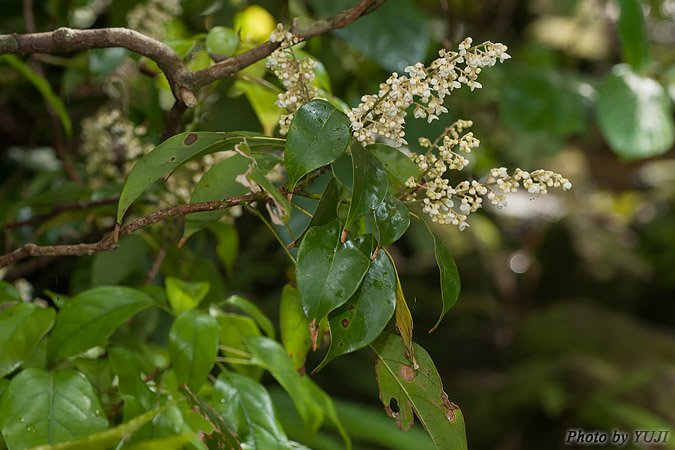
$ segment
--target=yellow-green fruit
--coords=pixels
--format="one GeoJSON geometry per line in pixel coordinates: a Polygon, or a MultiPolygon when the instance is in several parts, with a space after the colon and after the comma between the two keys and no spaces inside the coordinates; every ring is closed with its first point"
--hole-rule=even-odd
{"type": "Polygon", "coordinates": [[[235,30],[229,27],[215,26],[209,30],[206,40],[206,47],[209,54],[216,56],[230,56],[234,54],[239,44],[239,37],[235,30]]]}
{"type": "Polygon", "coordinates": [[[275,21],[272,15],[263,8],[257,5],[252,5],[244,10],[236,14],[234,20],[234,29],[238,31],[242,39],[250,41],[265,41],[269,38],[269,34],[273,31],[276,25],[275,21]]]}

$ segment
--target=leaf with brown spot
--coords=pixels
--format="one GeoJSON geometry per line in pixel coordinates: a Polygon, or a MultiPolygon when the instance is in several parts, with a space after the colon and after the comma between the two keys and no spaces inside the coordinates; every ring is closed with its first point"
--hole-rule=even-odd
{"type": "Polygon", "coordinates": [[[370,346],[376,354],[376,372],[381,400],[388,415],[396,420],[400,430],[408,430],[414,421],[413,411],[429,434],[438,449],[453,450],[462,450],[467,449],[466,435],[463,415],[458,406],[449,401],[447,394],[443,390],[441,379],[428,353],[417,344],[413,344],[419,367],[414,370],[405,354],[406,350],[400,339],[396,335],[384,332],[370,346]],[[399,410],[395,413],[391,406],[394,399],[398,405],[399,410]]]}
{"type": "Polygon", "coordinates": [[[190,133],[185,137],[184,142],[184,144],[187,145],[191,145],[198,140],[198,134],[194,133],[190,133]]]}

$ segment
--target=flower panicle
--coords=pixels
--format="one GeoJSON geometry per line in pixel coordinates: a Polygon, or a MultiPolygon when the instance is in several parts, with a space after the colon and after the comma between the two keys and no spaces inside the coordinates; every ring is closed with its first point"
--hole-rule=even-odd
{"type": "Polygon", "coordinates": [[[364,95],[356,108],[344,110],[350,120],[354,138],[364,145],[374,143],[378,135],[394,141],[397,146],[407,144],[404,130],[406,110],[415,104],[414,118],[426,118],[429,123],[437,119],[439,115],[449,111],[442,105],[446,96],[463,85],[467,86],[472,90],[483,87],[477,80],[482,68],[491,66],[510,58],[505,45],[488,41],[472,47],[472,40],[469,36],[459,44],[458,52],[441,49],[439,56],[428,68],[419,62],[405,68],[406,75],[392,74],[380,87],[379,92],[374,95],[364,95]]]}

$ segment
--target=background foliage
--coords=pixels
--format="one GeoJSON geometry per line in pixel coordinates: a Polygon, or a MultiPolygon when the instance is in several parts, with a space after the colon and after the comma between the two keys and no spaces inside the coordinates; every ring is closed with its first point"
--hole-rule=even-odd
{"type": "MultiPolygon", "coordinates": [[[[555,169],[573,181],[574,191],[560,196],[513,195],[508,207],[471,216],[471,229],[435,228],[455,258],[462,281],[460,299],[433,335],[424,334],[437,323],[440,294],[433,241],[417,220],[391,251],[415,321],[415,339],[432,357],[451,400],[462,407],[471,449],[561,448],[566,429],[670,429],[675,421],[675,335],[675,164],[673,160],[675,80],[675,2],[668,0],[516,0],[475,2],[456,0],[390,0],[378,11],[333,34],[312,39],[301,50],[321,62],[317,71],[320,88],[354,107],[364,93],[374,92],[389,72],[419,61],[430,61],[439,47],[458,43],[464,36],[507,43],[512,60],[481,75],[484,88],[474,92],[458,91],[445,103],[451,113],[439,122],[409,121],[406,138],[415,151],[418,136],[436,136],[454,119],[471,118],[482,147],[474,156],[477,175],[495,166],[555,169]]],[[[86,381],[96,392],[78,388],[89,426],[58,440],[76,439],[104,429],[101,412],[120,419],[159,407],[157,419],[141,413],[133,427],[143,438],[166,437],[161,445],[179,448],[194,438],[186,431],[204,424],[187,404],[170,404],[147,389],[139,378],[166,364],[167,356],[191,351],[171,344],[190,332],[207,347],[218,340],[234,350],[271,344],[263,336],[288,339],[292,330],[271,326],[242,297],[252,300],[272,320],[293,313],[292,291],[279,289],[293,279],[292,266],[272,235],[255,216],[245,213],[232,224],[224,221],[190,237],[179,249],[176,244],[196,218],[170,221],[122,239],[116,251],[75,258],[35,259],[3,271],[2,302],[33,298],[37,304],[66,302],[60,316],[81,292],[96,288],[88,315],[73,318],[74,330],[54,324],[47,347],[40,339],[52,326],[53,312],[24,303],[3,310],[0,331],[0,377],[25,367],[12,393],[16,402],[45,407],[44,385],[65,392],[86,381]],[[71,360],[73,368],[52,376],[39,369],[48,360],[82,353],[77,335],[89,326],[96,330],[98,343],[115,342],[106,360],[99,359],[101,346],[71,360]],[[6,329],[29,320],[20,348],[4,344],[6,329]],[[116,376],[122,396],[133,396],[138,404],[112,411],[121,395],[105,390],[116,376]],[[205,306],[220,303],[226,312],[216,319],[191,311],[192,302],[205,306]],[[217,336],[218,321],[226,321],[248,336],[246,346],[235,336],[217,336]],[[121,305],[107,284],[140,288],[121,305]],[[95,322],[101,305],[115,309],[115,321],[95,322]],[[154,302],[183,313],[172,327],[170,315],[148,305],[154,302]],[[159,253],[164,255],[157,273],[146,283],[159,253]],[[146,343],[140,350],[125,345],[139,338],[146,343]]],[[[67,210],[34,224],[29,220],[64,202],[104,199],[119,195],[131,162],[119,151],[103,160],[99,146],[140,154],[157,144],[172,97],[152,63],[118,48],[43,57],[44,78],[30,71],[25,58],[6,57],[0,67],[0,204],[4,253],[26,242],[49,244],[97,239],[114,224],[114,203],[87,210],[67,210]],[[85,185],[70,183],[54,147],[62,141],[85,185]],[[53,120],[45,114],[46,103],[54,108],[53,120]]],[[[196,1],[182,3],[182,13],[167,21],[162,35],[195,69],[210,64],[210,55],[226,54],[236,47],[224,27],[236,27],[247,41],[264,40],[275,23],[289,17],[322,17],[352,5],[351,1],[196,1]]],[[[334,398],[336,414],[357,448],[422,448],[434,446],[420,427],[401,434],[378,404],[372,352],[365,350],[336,358],[312,379],[334,398]]],[[[188,130],[273,132],[278,116],[273,94],[253,81],[265,72],[260,64],[244,70],[249,78],[227,79],[206,88],[210,93],[184,123],[188,130]]],[[[125,26],[135,1],[99,2],[51,0],[34,4],[37,30],[50,30],[60,26],[125,26]]],[[[251,387],[252,398],[241,397],[242,419],[237,431],[247,430],[247,405],[258,402],[252,410],[271,420],[271,401],[280,413],[267,429],[282,428],[294,440],[306,443],[316,413],[310,405],[298,415],[292,399],[266,374],[269,397],[251,387]]],[[[205,168],[191,162],[165,182],[152,185],[139,208],[153,209],[188,199],[205,168]]],[[[214,383],[214,399],[262,374],[259,367],[237,365],[214,383]]],[[[21,2],[3,3],[2,34],[25,30],[21,2]]],[[[318,449],[341,448],[340,432],[329,420],[308,445],[318,449]]],[[[195,391],[210,366],[195,360],[191,370],[174,376],[195,391]]],[[[308,355],[307,368],[315,368],[329,351],[327,345],[308,355]]],[[[343,157],[334,167],[340,178],[351,178],[351,161],[343,157]]],[[[294,215],[290,225],[296,235],[309,221],[294,215]]],[[[317,395],[309,384],[301,384],[299,397],[317,395]]],[[[109,442],[116,442],[128,430],[116,430],[109,442]]],[[[277,229],[283,241],[293,240],[284,228],[277,229]]],[[[262,360],[261,367],[274,368],[276,362],[262,360]]],[[[8,378],[1,378],[0,391],[7,389],[8,378]]],[[[14,421],[3,411],[0,422],[14,421]]]]}

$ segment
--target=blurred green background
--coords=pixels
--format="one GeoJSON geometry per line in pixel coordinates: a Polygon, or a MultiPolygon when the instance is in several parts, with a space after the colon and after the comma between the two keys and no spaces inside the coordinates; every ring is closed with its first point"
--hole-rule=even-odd
{"type": "MultiPolygon", "coordinates": [[[[573,181],[572,191],[539,196],[523,193],[511,195],[507,209],[490,208],[469,218],[469,230],[437,227],[456,259],[463,285],[459,301],[436,331],[428,335],[440,308],[439,278],[431,240],[418,222],[413,224],[399,246],[391,248],[415,322],[415,340],[433,356],[451,400],[463,409],[471,450],[564,449],[565,430],[671,430],[675,428],[675,175],[673,102],[675,98],[675,0],[390,0],[376,12],[342,30],[312,39],[301,49],[324,65],[319,79],[326,94],[355,107],[361,95],[375,92],[389,74],[417,61],[430,62],[441,47],[453,48],[466,36],[506,44],[513,59],[481,73],[482,90],[456,90],[445,104],[451,112],[432,124],[410,117],[406,137],[413,152],[420,135],[433,139],[455,119],[471,119],[481,146],[474,154],[469,176],[480,178],[492,167],[555,170],[573,181]]],[[[16,65],[0,60],[0,210],[3,254],[28,241],[43,244],[94,241],[114,224],[114,204],[87,211],[67,211],[39,224],[11,225],[49,211],[58,203],[118,196],[133,151],[141,152],[157,143],[173,98],[151,62],[118,48],[33,58],[64,106],[73,128],[70,139],[58,115],[46,113],[46,101],[16,65]],[[70,183],[56,154],[63,146],[85,186],[70,183]]],[[[255,217],[245,214],[221,228],[201,232],[177,249],[182,230],[181,220],[164,223],[125,239],[117,252],[74,258],[28,260],[1,273],[27,295],[48,299],[51,291],[71,295],[99,284],[143,285],[160,248],[167,252],[158,275],[151,282],[161,286],[166,275],[211,282],[210,302],[236,292],[254,300],[272,319],[277,317],[281,288],[294,274],[276,240],[255,217]]],[[[193,0],[181,2],[114,0],[47,0],[34,2],[36,30],[45,31],[60,27],[134,26],[172,45],[194,69],[208,66],[219,50],[206,34],[217,25],[242,31],[238,52],[264,39],[276,22],[299,16],[301,24],[354,5],[355,0],[193,0]],[[142,15],[152,3],[165,15],[142,15]]],[[[421,427],[402,436],[380,408],[371,352],[364,350],[337,359],[315,378],[336,400],[341,415],[358,448],[425,448],[431,445],[421,427]]],[[[203,90],[200,106],[183,122],[187,129],[224,131],[249,130],[273,133],[278,114],[264,82],[277,83],[258,63],[237,79],[224,80],[203,90]]],[[[146,202],[149,210],[187,199],[203,167],[197,164],[177,172],[166,184],[155,185],[146,202]]],[[[26,30],[21,1],[3,0],[0,34],[26,30]]],[[[160,314],[142,319],[147,335],[161,341],[167,322],[160,314]]],[[[315,449],[340,448],[340,438],[328,431],[318,436],[315,449]]],[[[280,410],[291,411],[286,397],[275,394],[280,410]]],[[[322,358],[325,346],[308,359],[312,369],[322,358]]],[[[291,224],[299,231],[307,223],[300,217],[291,224]]],[[[292,438],[292,413],[284,414],[292,438]]],[[[675,432],[668,445],[658,448],[675,448],[675,432]]],[[[649,448],[631,442],[622,448],[649,448]]]]}

